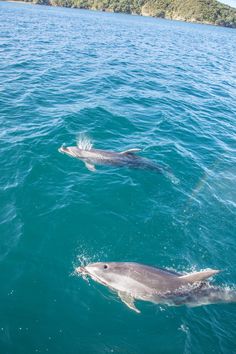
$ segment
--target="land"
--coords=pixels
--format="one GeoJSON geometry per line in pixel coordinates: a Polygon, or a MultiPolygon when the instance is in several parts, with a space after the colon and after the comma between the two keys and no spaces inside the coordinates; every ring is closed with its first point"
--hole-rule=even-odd
{"type": "Polygon", "coordinates": [[[216,25],[234,28],[236,28],[236,9],[221,3],[215,0],[24,0],[27,2],[38,4],[54,6],[60,6],[104,11],[117,12],[163,18],[191,22],[216,25]]]}

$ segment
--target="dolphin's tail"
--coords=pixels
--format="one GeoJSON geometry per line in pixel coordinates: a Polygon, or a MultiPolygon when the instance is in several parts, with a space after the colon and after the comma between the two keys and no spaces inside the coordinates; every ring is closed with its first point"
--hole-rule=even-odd
{"type": "Polygon", "coordinates": [[[185,289],[183,288],[173,293],[168,293],[162,296],[158,296],[154,297],[151,301],[157,304],[164,304],[170,306],[182,306],[184,305],[189,307],[193,307],[209,305],[217,304],[236,303],[236,290],[228,287],[221,287],[213,286],[209,284],[204,284],[204,282],[201,286],[197,287],[193,287],[192,290],[189,287],[185,289]]]}
{"type": "Polygon", "coordinates": [[[187,299],[186,304],[187,305],[191,307],[213,304],[226,303],[236,303],[236,293],[235,289],[233,289],[225,287],[225,288],[209,286],[204,289],[201,289],[194,294],[190,295],[189,299],[187,299]]]}
{"type": "Polygon", "coordinates": [[[170,168],[166,166],[162,165],[161,166],[155,163],[148,163],[142,167],[151,171],[153,171],[157,173],[165,175],[172,183],[176,185],[180,183],[180,180],[175,176],[170,168]]]}
{"type": "Polygon", "coordinates": [[[167,170],[163,173],[165,174],[167,178],[169,178],[172,183],[176,185],[178,185],[180,182],[180,180],[174,175],[172,171],[168,170],[167,170]]]}
{"type": "Polygon", "coordinates": [[[178,306],[185,305],[190,307],[194,307],[213,304],[228,303],[236,303],[236,290],[228,287],[218,287],[212,286],[208,284],[204,284],[204,285],[197,288],[195,286],[192,290],[186,289],[181,291],[162,297],[160,302],[164,303],[170,306],[178,306]]]}
{"type": "Polygon", "coordinates": [[[148,168],[159,173],[161,173],[173,183],[173,184],[178,185],[180,182],[179,178],[177,178],[174,174],[172,170],[169,166],[164,165],[160,166],[156,164],[154,164],[148,168]]]}

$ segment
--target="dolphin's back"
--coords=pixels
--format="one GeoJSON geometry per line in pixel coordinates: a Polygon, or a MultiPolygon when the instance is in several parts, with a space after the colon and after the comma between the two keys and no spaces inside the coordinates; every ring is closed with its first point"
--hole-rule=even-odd
{"type": "Polygon", "coordinates": [[[182,285],[180,280],[181,274],[177,273],[178,272],[170,271],[165,269],[153,267],[137,263],[125,262],[127,263],[118,263],[117,269],[115,270],[116,272],[127,276],[131,278],[137,282],[145,286],[149,291],[153,293],[170,291],[177,288],[182,285]]]}
{"type": "Polygon", "coordinates": [[[118,154],[111,151],[107,151],[99,149],[95,149],[91,148],[93,149],[83,151],[85,157],[86,155],[88,158],[92,158],[97,160],[101,160],[112,159],[118,154]]]}
{"type": "Polygon", "coordinates": [[[113,271],[124,275],[129,277],[138,283],[143,285],[147,288],[150,293],[164,293],[176,290],[187,285],[202,281],[219,272],[218,270],[206,270],[199,272],[192,273],[184,275],[170,270],[159,268],[149,266],[137,263],[126,262],[124,263],[117,263],[117,266],[113,267],[113,271]]]}
{"type": "Polygon", "coordinates": [[[128,166],[133,168],[144,169],[152,170],[156,172],[162,172],[163,169],[154,162],[144,157],[140,157],[133,152],[126,151],[128,152],[119,152],[109,151],[97,149],[91,149],[90,151],[86,152],[85,153],[89,159],[95,163],[96,164],[101,164],[117,166],[128,166]]]}
{"type": "Polygon", "coordinates": [[[127,162],[127,157],[123,156],[119,153],[111,151],[107,151],[99,149],[92,149],[88,151],[83,151],[83,157],[91,161],[95,164],[112,165],[119,165],[121,166],[126,164],[127,162]]]}

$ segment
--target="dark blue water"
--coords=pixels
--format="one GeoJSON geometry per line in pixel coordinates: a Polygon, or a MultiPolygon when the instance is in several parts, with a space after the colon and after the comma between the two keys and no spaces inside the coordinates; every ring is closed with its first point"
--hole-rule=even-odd
{"type": "Polygon", "coordinates": [[[74,268],[82,263],[98,261],[134,261],[174,269],[181,272],[211,268],[224,270],[215,279],[214,283],[224,288],[236,286],[235,254],[236,216],[236,30],[116,14],[0,2],[0,264],[0,352],[4,354],[53,353],[141,353],[234,353],[236,346],[236,304],[222,304],[192,308],[159,306],[149,303],[138,302],[139,315],[129,309],[109,290],[93,282],[88,283],[73,274],[74,268]],[[146,171],[123,168],[99,167],[96,173],[89,172],[82,162],[59,154],[57,150],[62,143],[75,144],[79,133],[89,137],[96,148],[120,151],[130,148],[142,148],[140,155],[167,167],[175,178],[146,171]]]}

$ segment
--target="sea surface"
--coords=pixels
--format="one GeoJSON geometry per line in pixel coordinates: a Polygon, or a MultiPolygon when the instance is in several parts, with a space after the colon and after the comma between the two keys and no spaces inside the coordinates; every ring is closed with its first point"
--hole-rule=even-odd
{"type": "Polygon", "coordinates": [[[221,304],[191,308],[161,306],[137,301],[141,314],[134,313],[120,301],[116,295],[103,286],[83,279],[73,273],[76,266],[98,261],[134,261],[184,272],[211,268],[224,270],[214,279],[214,284],[224,287],[236,288],[236,31],[231,29],[118,14],[0,2],[0,285],[0,354],[24,354],[39,353],[66,354],[120,353],[124,354],[191,353],[236,353],[236,304],[221,304]],[[141,156],[146,157],[163,166],[172,173],[158,174],[150,171],[100,166],[95,173],[88,171],[82,162],[59,153],[58,149],[62,144],[75,145],[80,136],[87,137],[96,148],[119,151],[131,148],[142,148],[141,156]]]}

